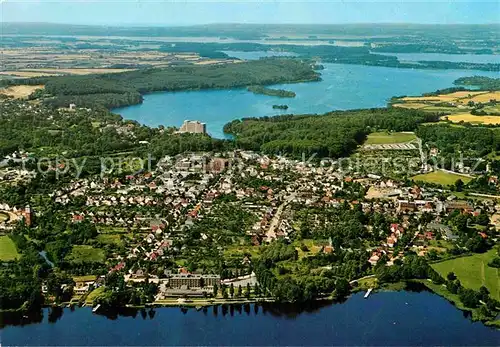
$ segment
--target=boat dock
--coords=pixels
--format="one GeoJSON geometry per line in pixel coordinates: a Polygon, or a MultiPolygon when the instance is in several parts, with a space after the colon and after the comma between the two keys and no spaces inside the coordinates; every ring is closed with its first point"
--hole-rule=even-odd
{"type": "Polygon", "coordinates": [[[368,289],[369,290],[365,293],[364,297],[365,299],[368,298],[371,293],[373,289],[374,288],[372,288],[368,289]]]}

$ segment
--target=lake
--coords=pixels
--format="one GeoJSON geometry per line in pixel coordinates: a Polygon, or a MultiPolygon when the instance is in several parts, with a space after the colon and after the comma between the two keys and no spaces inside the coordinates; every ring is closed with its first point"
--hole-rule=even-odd
{"type": "MultiPolygon", "coordinates": [[[[495,346],[500,344],[500,332],[477,322],[473,322],[446,300],[429,292],[376,292],[367,299],[363,299],[363,293],[356,294],[340,305],[326,302],[318,302],[306,307],[272,304],[217,307],[199,311],[192,309],[183,311],[179,308],[162,308],[141,313],[136,310],[123,311],[121,315],[112,314],[108,317],[93,314],[89,308],[71,309],[56,309],[49,315],[49,309],[44,309],[41,322],[18,326],[7,325],[1,332],[2,345],[87,345],[98,346],[121,345],[294,345],[362,345],[407,346],[414,345],[495,346]]],[[[3,324],[9,324],[6,318],[3,324]]]]}
{"type": "Polygon", "coordinates": [[[443,61],[455,62],[476,63],[491,63],[500,64],[500,55],[488,54],[474,55],[476,54],[454,54],[432,53],[386,53],[374,52],[377,54],[392,56],[396,56],[399,61],[443,61]]]}
{"type": "Polygon", "coordinates": [[[274,51],[221,51],[231,57],[240,59],[245,60],[255,60],[263,58],[274,57],[289,57],[296,56],[296,54],[288,52],[274,51]]]}
{"type": "Polygon", "coordinates": [[[326,68],[321,71],[323,81],[315,82],[276,85],[272,87],[289,90],[296,93],[296,98],[281,98],[263,95],[257,95],[247,91],[246,88],[225,90],[210,90],[155,93],[144,95],[144,103],[112,110],[127,119],[131,119],[150,126],[166,125],[180,127],[185,119],[198,120],[207,123],[207,130],[213,137],[224,138],[222,127],[232,120],[247,117],[273,116],[280,114],[319,114],[334,110],[340,110],[379,107],[384,107],[392,96],[415,95],[453,86],[453,81],[460,77],[478,75],[493,77],[498,77],[498,72],[454,70],[423,70],[336,64],[323,64],[326,68]],[[276,104],[285,104],[289,106],[288,110],[276,110],[271,107],[276,104]]]}

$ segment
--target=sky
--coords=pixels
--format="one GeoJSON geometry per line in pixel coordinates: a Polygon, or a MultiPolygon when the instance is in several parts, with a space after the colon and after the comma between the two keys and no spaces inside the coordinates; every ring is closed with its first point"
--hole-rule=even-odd
{"type": "Polygon", "coordinates": [[[467,24],[500,23],[500,1],[456,0],[413,1],[407,0],[332,0],[328,1],[268,0],[231,0],[219,1],[207,0],[203,1],[177,0],[0,0],[0,22],[44,22],[78,24],[119,25],[157,25],[166,26],[220,23],[283,23],[296,24],[301,23],[312,24],[379,23],[467,24]]]}

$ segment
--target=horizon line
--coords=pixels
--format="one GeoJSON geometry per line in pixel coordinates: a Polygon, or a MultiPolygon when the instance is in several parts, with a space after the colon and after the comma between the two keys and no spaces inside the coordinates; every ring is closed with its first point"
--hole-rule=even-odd
{"type": "Polygon", "coordinates": [[[0,25],[9,24],[39,24],[62,25],[74,26],[115,27],[163,27],[167,28],[178,27],[189,27],[213,25],[231,25],[254,26],[264,25],[281,26],[291,25],[304,26],[330,26],[353,25],[408,25],[431,26],[489,26],[493,25],[500,26],[500,22],[474,23],[462,23],[458,22],[454,23],[429,23],[407,22],[355,22],[333,23],[260,23],[230,22],[217,22],[203,23],[177,24],[155,23],[123,23],[101,24],[55,22],[49,22],[43,21],[39,22],[11,21],[0,21],[0,25]]]}

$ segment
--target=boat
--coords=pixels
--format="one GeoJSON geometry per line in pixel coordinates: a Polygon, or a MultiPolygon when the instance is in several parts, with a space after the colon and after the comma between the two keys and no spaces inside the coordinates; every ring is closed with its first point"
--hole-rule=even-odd
{"type": "Polygon", "coordinates": [[[94,313],[101,307],[101,304],[97,304],[92,310],[93,314],[94,313]]]}

